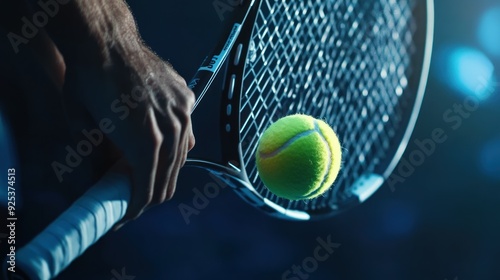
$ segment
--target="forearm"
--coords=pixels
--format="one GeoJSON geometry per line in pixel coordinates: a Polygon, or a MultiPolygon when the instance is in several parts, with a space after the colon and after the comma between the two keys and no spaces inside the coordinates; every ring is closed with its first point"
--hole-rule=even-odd
{"type": "Polygon", "coordinates": [[[71,0],[66,4],[61,4],[59,11],[46,27],[51,37],[56,43],[65,57],[72,57],[77,56],[81,58],[83,52],[93,56],[97,51],[105,61],[109,60],[109,51],[113,48],[117,49],[127,55],[126,52],[135,49],[141,45],[141,41],[137,31],[136,25],[132,15],[126,3],[122,0],[71,0]]]}

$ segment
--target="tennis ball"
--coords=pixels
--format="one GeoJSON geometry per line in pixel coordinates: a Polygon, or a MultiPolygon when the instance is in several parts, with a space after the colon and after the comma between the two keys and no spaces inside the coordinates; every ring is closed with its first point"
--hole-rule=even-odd
{"type": "Polygon", "coordinates": [[[335,180],[341,168],[341,145],[335,133],[329,125],[325,122],[306,115],[297,114],[285,117],[272,124],[263,134],[259,141],[256,154],[256,163],[260,178],[270,191],[280,197],[291,200],[311,199],[319,196],[329,189],[335,180]]]}

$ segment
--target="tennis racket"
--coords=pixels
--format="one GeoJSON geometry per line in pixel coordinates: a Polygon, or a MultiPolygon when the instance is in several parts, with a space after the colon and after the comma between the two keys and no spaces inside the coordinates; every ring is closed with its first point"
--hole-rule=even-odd
{"type": "MultiPolygon", "coordinates": [[[[220,178],[248,203],[275,217],[296,220],[309,220],[329,217],[363,202],[380,187],[392,172],[403,153],[415,124],[422,101],[429,68],[433,33],[433,2],[420,0],[249,0],[240,2],[233,12],[234,16],[223,39],[202,65],[189,85],[197,96],[197,107],[222,66],[226,65],[224,85],[221,95],[219,129],[222,150],[218,161],[202,158],[188,159],[186,164],[203,168],[220,178]],[[340,137],[344,152],[343,168],[330,190],[320,197],[305,202],[282,199],[269,192],[258,176],[254,156],[259,138],[267,127],[279,118],[291,113],[304,113],[324,120],[331,125],[340,137]]],[[[31,279],[49,279],[54,277],[110,229],[125,214],[130,194],[129,190],[130,180],[125,176],[109,172],[91,189],[17,254],[18,267],[31,279]]]]}

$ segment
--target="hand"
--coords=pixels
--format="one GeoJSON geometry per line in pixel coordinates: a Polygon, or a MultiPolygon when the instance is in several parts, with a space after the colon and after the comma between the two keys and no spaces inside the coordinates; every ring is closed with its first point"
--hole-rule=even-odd
{"type": "Polygon", "coordinates": [[[70,42],[64,42],[61,48],[66,64],[65,82],[63,92],[68,112],[72,112],[72,103],[84,107],[96,125],[101,125],[104,121],[109,131],[107,135],[124,157],[132,180],[131,200],[125,218],[114,228],[117,229],[131,219],[135,219],[148,207],[169,200],[174,194],[179,171],[185,162],[189,150],[193,147],[195,142],[192,130],[190,115],[195,100],[194,95],[183,80],[168,63],[164,62],[143,44],[135,30],[135,24],[131,16],[125,16],[125,21],[118,21],[119,26],[113,27],[112,31],[103,33],[102,29],[90,30],[91,37],[87,40],[80,40],[74,45],[70,42]]]}

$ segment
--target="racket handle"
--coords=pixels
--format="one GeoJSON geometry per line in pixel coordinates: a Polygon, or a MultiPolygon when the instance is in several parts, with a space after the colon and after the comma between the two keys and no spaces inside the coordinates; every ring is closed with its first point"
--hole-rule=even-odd
{"type": "Polygon", "coordinates": [[[39,280],[52,279],[65,269],[68,265],[101,237],[110,230],[112,226],[124,216],[127,208],[130,196],[130,181],[126,175],[108,172],[99,182],[90,189],[44,230],[25,246],[18,251],[16,258],[16,269],[20,269],[30,280],[39,280]]]}

